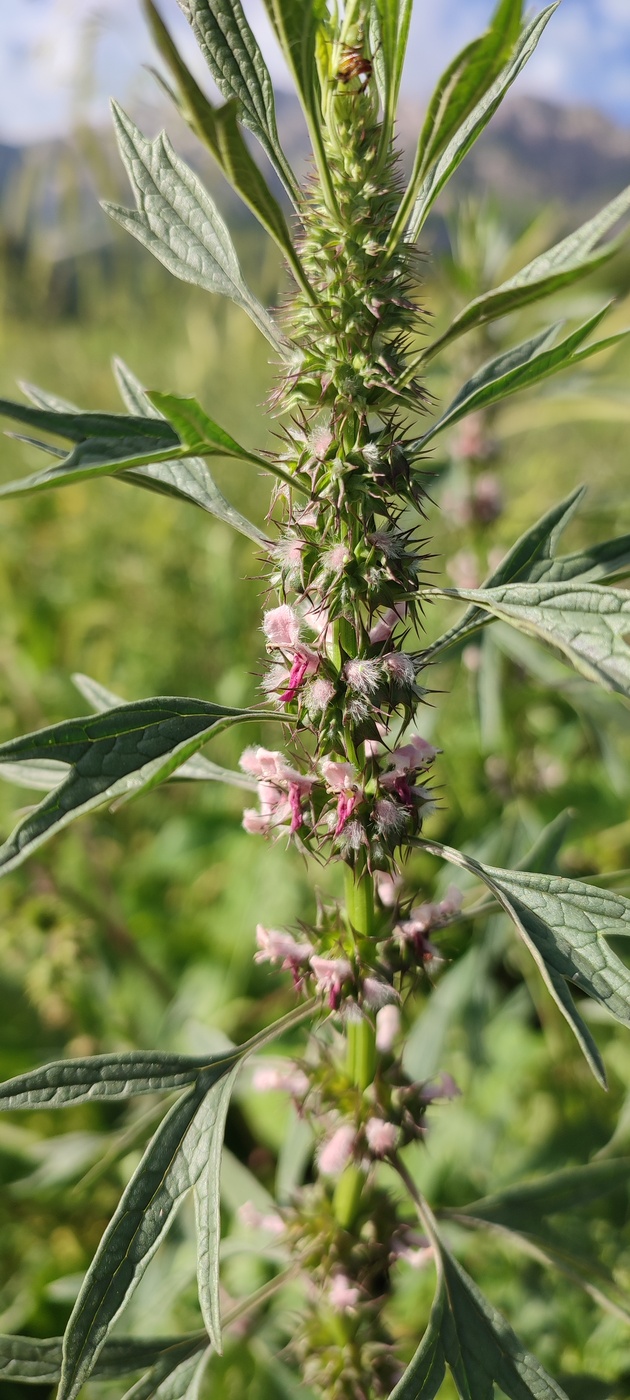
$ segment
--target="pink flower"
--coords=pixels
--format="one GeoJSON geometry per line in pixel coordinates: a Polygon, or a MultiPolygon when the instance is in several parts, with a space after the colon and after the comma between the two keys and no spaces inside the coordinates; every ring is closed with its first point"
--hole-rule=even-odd
{"type": "Polygon", "coordinates": [[[369,1009],[377,1011],[390,1003],[397,1003],[398,995],[390,984],[378,978],[372,977],[365,977],[362,986],[362,1001],[369,1009]]]}
{"type": "Polygon", "coordinates": [[[325,1175],[334,1176],[339,1176],[350,1160],[352,1155],[356,1136],[355,1129],[351,1124],[344,1124],[337,1128],[333,1134],[324,1144],[319,1152],[318,1163],[320,1172],[325,1175]]]}
{"type": "Polygon", "coordinates": [[[307,962],[311,955],[311,945],[307,943],[299,943],[288,934],[284,932],[272,929],[268,929],[259,923],[256,929],[256,939],[258,950],[255,955],[255,962],[267,961],[276,962],[281,960],[283,969],[295,969],[307,962]]]}
{"type": "Polygon", "coordinates": [[[342,573],[350,558],[350,553],[346,545],[338,543],[326,552],[322,561],[325,567],[329,572],[336,573],[342,573]]]}
{"type": "Polygon", "coordinates": [[[440,917],[445,920],[450,919],[460,912],[462,906],[463,896],[462,891],[454,885],[450,885],[447,890],[445,895],[438,905],[440,917]]]}
{"type": "Polygon", "coordinates": [[[421,771],[429,767],[439,751],[418,734],[412,734],[406,744],[392,751],[388,759],[388,766],[396,773],[408,773],[414,771],[421,771]]]}
{"type": "Polygon", "coordinates": [[[319,657],[308,647],[302,645],[296,649],[289,676],[287,689],[279,696],[281,703],[291,703],[307,676],[315,673],[319,664],[319,657]]]}
{"type": "Polygon", "coordinates": [[[398,894],[403,884],[402,878],[398,875],[394,876],[387,872],[378,871],[375,875],[376,890],[379,900],[385,907],[390,908],[394,907],[397,901],[398,894]]]}
{"type": "Polygon", "coordinates": [[[352,763],[324,759],[320,765],[320,771],[325,782],[333,793],[340,793],[353,789],[357,780],[357,771],[352,763]]]}
{"type": "Polygon", "coordinates": [[[256,809],[249,808],[244,810],[242,820],[243,829],[249,834],[254,834],[267,835],[269,831],[269,819],[256,809]]]}
{"type": "Polygon", "coordinates": [[[376,1157],[382,1157],[395,1150],[400,1137],[400,1131],[398,1127],[380,1118],[372,1117],[365,1123],[365,1134],[367,1143],[370,1150],[376,1157]]]}
{"type": "Polygon", "coordinates": [[[378,1011],[376,1017],[376,1048],[381,1053],[390,1053],[400,1030],[400,1012],[398,1006],[390,1003],[383,1006],[378,1011]]]}
{"type": "Polygon", "coordinates": [[[259,1065],[254,1071],[252,1078],[252,1087],[259,1092],[285,1092],[300,1098],[307,1093],[309,1086],[308,1079],[304,1072],[294,1065],[289,1065],[282,1069],[271,1065],[259,1065]]]}
{"type": "Polygon", "coordinates": [[[240,1223],[247,1229],[260,1229],[275,1235],[284,1234],[284,1224],[280,1216],[274,1213],[262,1214],[252,1201],[246,1201],[239,1207],[237,1212],[240,1223]]]}
{"type": "Polygon", "coordinates": [[[369,633],[369,639],[372,644],[376,644],[388,641],[399,621],[405,618],[407,607],[406,603],[399,603],[394,608],[387,610],[379,621],[372,626],[369,633]]]}
{"type": "Polygon", "coordinates": [[[373,818],[377,829],[388,841],[395,841],[407,827],[408,821],[408,813],[405,806],[401,807],[389,799],[383,798],[376,801],[373,808],[373,818]]]}
{"type": "Polygon", "coordinates": [[[300,618],[293,608],[287,605],[282,605],[265,612],[263,620],[263,629],[269,646],[285,650],[293,650],[298,643],[300,636],[300,618]]]}
{"type": "Polygon", "coordinates": [[[346,1273],[338,1273],[333,1278],[328,1293],[328,1301],[335,1310],[346,1311],[355,1309],[360,1297],[360,1290],[357,1286],[351,1285],[346,1273]]]}
{"type": "Polygon", "coordinates": [[[382,665],[379,659],[356,658],[346,661],[343,670],[343,676],[350,688],[361,694],[372,694],[378,689],[382,675],[382,665]]]}
{"type": "Polygon", "coordinates": [[[347,958],[327,958],[317,955],[311,955],[309,960],[311,968],[315,978],[315,990],[320,993],[327,993],[330,1008],[334,1010],[338,1007],[344,983],[348,982],[352,976],[352,966],[347,958]]]}
{"type": "Polygon", "coordinates": [[[314,716],[324,712],[335,696],[335,687],[331,681],[321,677],[314,680],[308,687],[305,693],[305,704],[310,715],[314,716]]]}
{"type": "Polygon", "coordinates": [[[450,1074],[443,1072],[436,1080],[428,1082],[422,1087],[421,1098],[423,1102],[430,1103],[436,1100],[451,1100],[462,1095],[461,1091],[450,1074]]]}
{"type": "Polygon", "coordinates": [[[407,654],[400,652],[393,652],[383,657],[383,665],[393,681],[397,684],[408,687],[413,685],[415,678],[415,669],[411,657],[407,654]]]}

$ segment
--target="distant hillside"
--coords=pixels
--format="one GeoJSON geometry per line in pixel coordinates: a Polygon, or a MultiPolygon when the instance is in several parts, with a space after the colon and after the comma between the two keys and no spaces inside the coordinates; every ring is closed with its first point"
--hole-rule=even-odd
{"type": "MultiPolygon", "coordinates": [[[[588,214],[630,183],[630,129],[621,128],[589,107],[564,107],[529,96],[510,95],[466,158],[438,205],[444,213],[463,192],[492,193],[518,218],[551,202],[567,206],[572,223],[577,215],[588,214]]],[[[0,145],[0,236],[31,239],[34,233],[53,262],[111,242],[112,226],[100,210],[97,191],[125,199],[126,180],[114,150],[113,135],[106,131],[100,153],[97,140],[90,143],[92,154],[88,160],[85,147],[74,150],[74,143],[52,142],[22,148],[0,145]],[[80,198],[66,199],[71,185],[80,198]]],[[[208,179],[229,217],[251,219],[171,109],[154,106],[136,116],[141,128],[151,132],[166,123],[181,153],[208,179]]],[[[280,93],[278,99],[278,123],[284,147],[299,176],[308,173],[309,147],[303,119],[296,98],[280,93]]],[[[407,99],[400,110],[399,137],[409,166],[422,118],[422,111],[407,99]]]]}

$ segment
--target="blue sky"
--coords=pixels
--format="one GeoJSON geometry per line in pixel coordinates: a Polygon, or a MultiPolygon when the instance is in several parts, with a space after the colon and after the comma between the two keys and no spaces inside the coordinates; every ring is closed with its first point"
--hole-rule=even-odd
{"type": "MultiPolygon", "coordinates": [[[[137,0],[5,0],[0,9],[0,142],[14,143],[62,134],[70,125],[77,110],[98,122],[106,119],[108,92],[126,101],[149,91],[149,80],[140,65],[151,61],[151,51],[137,0]],[[81,74],[92,75],[82,89],[81,74]]],[[[560,102],[587,102],[630,127],[630,0],[563,0],[534,58],[519,80],[520,89],[560,102]]],[[[491,0],[416,0],[405,86],[408,96],[424,101],[441,69],[456,49],[482,29],[494,5],[491,0]]],[[[282,83],[284,75],[262,16],[262,0],[244,0],[246,8],[264,46],[273,74],[282,83]]],[[[195,61],[187,30],[175,0],[160,0],[161,8],[191,60],[195,61]]]]}

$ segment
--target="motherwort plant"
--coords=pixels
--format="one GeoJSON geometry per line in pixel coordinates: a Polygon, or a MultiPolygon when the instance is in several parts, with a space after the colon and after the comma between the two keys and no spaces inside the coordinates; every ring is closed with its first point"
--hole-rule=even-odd
{"type": "Polygon", "coordinates": [[[130,1395],[195,1396],[210,1353],[220,1353],[222,1326],[260,1316],[271,1294],[290,1288],[292,1315],[284,1385],[335,1400],[429,1400],[441,1391],[447,1365],[461,1400],[490,1400],[496,1386],[511,1400],[550,1400],[564,1395],[458,1263],[447,1236],[415,1182],[430,1103],[458,1092],[450,1079],[412,1081],[402,1064],[406,996],[436,963],[441,928],[463,917],[458,887],[433,904],[403,884],[406,856],[420,848],[466,872],[509,917],[600,1083],[606,1084],[600,1052],[572,997],[571,982],[625,1024],[630,1024],[630,975],[605,938],[630,932],[630,902],[616,894],[554,875],[492,868],[422,835],[435,801],[439,756],[422,731],[434,659],[497,619],[548,644],[584,676],[610,691],[630,694],[630,599],[610,582],[630,572],[628,537],[562,556],[557,544],[580,496],[577,491],[532,526],[480,588],[436,588],[425,516],[433,440],[459,421],[584,360],[621,337],[592,340],[604,310],[564,335],[555,324],[488,361],[439,409],[424,387],[425,366],[459,337],[567,286],[608,259],[618,246],[610,235],[630,208],[628,189],[587,224],[502,284],[476,297],[436,339],[422,297],[418,240],[433,204],[529,59],[556,6],[525,20],[521,0],[500,0],[487,32],[456,56],[430,102],[408,182],[404,182],[394,127],[412,0],[264,0],[294,81],[313,146],[308,181],[299,184],[278,141],[271,78],[239,0],[179,0],[225,105],[213,106],[188,70],[151,0],[146,7],[177,109],[280,250],[286,266],[287,299],[270,313],[247,288],[230,236],[212,198],[162,134],[149,142],[117,106],[113,118],[137,208],[107,210],[179,278],[237,302],[270,342],[275,381],[271,404],[278,444],[273,452],[243,448],[192,399],[144,390],[124,364],[115,366],[126,413],[85,412],[31,387],[28,403],[0,404],[55,461],[39,473],[1,489],[6,497],[106,475],[192,502],[253,539],[265,565],[263,704],[236,711],[203,699],[159,697],[126,704],[83,677],[81,691],[96,713],[3,744],[0,759],[10,777],[47,791],[0,849],[5,873],[78,815],[176,778],[224,780],[252,790],[242,821],[252,840],[296,844],[310,865],[342,864],[346,901],[320,903],[316,923],[291,930],[257,926],[255,959],[284,969],[294,1009],[254,1039],[213,1058],[130,1051],[50,1064],[1,1086],[2,1108],[31,1108],[180,1090],[127,1186],[83,1282],[64,1339],[4,1338],[5,1374],[22,1381],[59,1382],[61,1400],[72,1400],[85,1383],[143,1372],[130,1395]],[[311,1141],[300,1180],[261,1222],[275,1240],[269,1279],[251,1298],[225,1310],[219,1281],[221,1151],[230,1094],[241,1064],[258,1049],[298,1025],[311,1034],[302,1059],[256,1070],[258,1086],[287,1090],[311,1141]],[[151,1341],[111,1332],[188,1191],[195,1194],[201,1331],[151,1341]],[[395,1279],[399,1259],[430,1261],[436,1273],[435,1302],[414,1355],[396,1346],[395,1279]],[[214,455],[270,475],[274,493],[264,534],[227,502],[207,467],[214,455]],[[228,725],[275,723],[276,747],[245,747],[238,775],[222,769],[198,752],[228,725]],[[454,601],[466,605],[458,621],[430,645],[424,635],[425,614],[454,601]],[[247,132],[257,138],[277,179],[272,190],[252,154],[247,132]]]}

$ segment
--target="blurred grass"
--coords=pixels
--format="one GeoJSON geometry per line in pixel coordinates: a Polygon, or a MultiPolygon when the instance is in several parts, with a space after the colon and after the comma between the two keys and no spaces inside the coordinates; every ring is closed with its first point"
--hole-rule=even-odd
{"type": "MultiPolygon", "coordinates": [[[[3,1078],[52,1057],[137,1045],[202,1052],[220,1032],[241,1040],[288,1003],[285,981],[252,962],[254,924],[283,925],[314,916],[314,888],[336,889],[336,872],[307,871],[296,854],[243,835],[239,793],[201,784],[164,789],[113,814],[94,815],[73,827],[0,885],[0,1072],[3,1078]]],[[[178,692],[238,705],[256,700],[262,649],[259,622],[265,587],[253,546],[200,511],[105,479],[2,505],[0,512],[0,726],[3,738],[83,710],[69,673],[81,669],[126,698],[178,692]]],[[[446,1009],[422,1032],[430,998],[422,986],[406,1013],[421,1050],[415,1073],[430,1075],[426,1046],[463,1087],[463,1099],[433,1111],[431,1134],[416,1169],[437,1205],[454,1205],[527,1175],[583,1161],[607,1146],[630,1085],[630,1051],[625,1033],[607,1021],[596,1026],[611,1073],[611,1093],[603,1097],[500,919],[476,925],[470,974],[451,1017],[446,1009]]],[[[418,725],[445,750],[438,767],[441,802],[431,833],[499,862],[520,859],[544,825],[567,807],[576,812],[562,868],[574,874],[630,866],[627,709],[573,679],[540,651],[514,658],[499,628],[494,667],[505,683],[493,731],[480,727],[477,676],[457,661],[436,667],[418,725]]],[[[66,270],[66,293],[42,260],[4,258],[0,393],[11,398],[17,376],[90,408],[119,408],[109,359],[119,353],[147,386],[193,394],[236,437],[259,446],[271,441],[262,408],[274,378],[254,329],[237,309],[172,281],[162,269],[121,241],[103,257],[91,255],[66,270]]],[[[60,1333],[85,1268],[148,1131],[144,1117],[158,1106],[142,1099],[136,1105],[13,1116],[0,1122],[0,1330],[60,1333]],[[118,1146],[107,1159],[109,1132],[118,1146]]],[[[570,421],[535,428],[533,411],[523,401],[521,422],[508,410],[493,471],[500,472],[506,508],[484,537],[483,550],[502,548],[580,480],[590,485],[589,506],[567,537],[567,549],[591,538],[630,529],[625,423],[570,421]]],[[[588,1371],[594,1396],[627,1396],[628,1332],[562,1279],[476,1235],[461,1239],[467,1264],[550,1369],[563,1373],[570,1397],[582,1394],[570,1375],[588,1371]]],[[[184,1210],[131,1305],[125,1325],[146,1331],[195,1326],[193,1222],[184,1210]]],[[[237,1339],[215,1371],[222,1395],[277,1396],[280,1384],[269,1359],[296,1326],[291,1297],[263,1320],[261,1352],[237,1339]]],[[[267,1187],[272,1189],[278,1149],[278,1114],[265,1112],[245,1081],[228,1120],[227,1147],[267,1187]]],[[[581,1242],[610,1266],[622,1291],[630,1278],[630,1248],[624,1191],[586,1214],[581,1242]]],[[[409,1352],[426,1316],[432,1279],[403,1267],[395,1315],[409,1352]]],[[[262,524],[270,485],[247,466],[217,467],[219,482],[235,505],[262,524]]],[[[241,240],[247,272],[260,294],[275,298],[279,270],[246,231],[241,240]]],[[[465,533],[428,503],[429,528],[447,559],[466,544],[465,533]]],[[[5,481],[42,464],[34,450],[4,438],[0,474],[5,481]]],[[[409,866],[409,885],[424,898],[445,876],[425,857],[409,866]]],[[[469,926],[442,940],[446,974],[471,952],[469,926]]],[[[230,1262],[227,1278],[233,1293],[253,1287],[268,1266],[230,1262]]],[[[621,351],[601,375],[603,390],[625,391],[629,355],[621,351]]],[[[31,795],[2,784],[0,806],[3,832],[31,795]]],[[[422,296],[445,314],[453,290],[433,271],[422,296]]],[[[244,740],[232,729],[211,752],[234,766],[244,740]]],[[[462,370],[455,357],[433,390],[443,397],[462,370]]],[[[630,1123],[610,1150],[629,1150],[630,1123]]],[[[243,1199],[256,1188],[244,1172],[243,1199]]]]}

